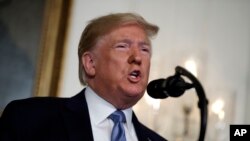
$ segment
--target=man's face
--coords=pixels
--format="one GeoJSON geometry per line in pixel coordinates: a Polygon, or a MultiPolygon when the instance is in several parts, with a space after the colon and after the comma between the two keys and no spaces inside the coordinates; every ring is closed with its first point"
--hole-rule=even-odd
{"type": "Polygon", "coordinates": [[[118,108],[127,108],[133,106],[143,95],[145,91],[148,81],[149,70],[150,68],[151,48],[150,42],[144,30],[140,26],[136,25],[127,25],[116,28],[99,40],[96,47],[93,51],[93,55],[95,74],[93,78],[92,88],[102,97],[106,100],[111,103],[118,108]]]}

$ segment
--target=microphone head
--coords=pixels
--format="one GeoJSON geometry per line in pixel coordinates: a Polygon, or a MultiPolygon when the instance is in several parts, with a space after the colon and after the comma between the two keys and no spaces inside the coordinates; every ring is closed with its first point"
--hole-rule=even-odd
{"type": "Polygon", "coordinates": [[[185,82],[183,78],[177,75],[173,75],[175,76],[171,76],[166,79],[166,85],[165,85],[167,89],[167,91],[169,95],[169,96],[174,97],[178,97],[185,93],[187,83],[185,82]]]}
{"type": "Polygon", "coordinates": [[[166,79],[160,79],[154,80],[149,83],[147,87],[147,93],[153,98],[159,99],[163,99],[169,97],[178,97],[184,94],[185,90],[189,89],[193,87],[193,85],[185,82],[183,78],[178,75],[173,75],[175,76],[171,76],[166,79]]]}
{"type": "Polygon", "coordinates": [[[154,80],[149,83],[147,87],[147,91],[148,95],[152,97],[153,98],[159,99],[163,99],[168,97],[168,92],[167,92],[165,87],[166,83],[166,79],[156,79],[158,80],[154,80]]]}

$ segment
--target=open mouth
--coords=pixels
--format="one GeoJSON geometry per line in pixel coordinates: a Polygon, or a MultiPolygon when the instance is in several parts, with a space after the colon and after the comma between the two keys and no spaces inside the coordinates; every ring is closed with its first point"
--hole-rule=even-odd
{"type": "Polygon", "coordinates": [[[132,71],[130,74],[131,78],[135,79],[140,77],[141,73],[139,70],[134,70],[136,71],[132,71]]]}

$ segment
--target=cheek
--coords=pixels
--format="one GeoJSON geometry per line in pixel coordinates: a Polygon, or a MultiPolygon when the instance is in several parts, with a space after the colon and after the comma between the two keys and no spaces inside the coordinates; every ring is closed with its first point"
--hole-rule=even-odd
{"type": "Polygon", "coordinates": [[[99,62],[97,64],[97,70],[101,71],[102,73],[102,75],[110,75],[108,76],[106,77],[114,77],[118,74],[123,73],[127,70],[124,70],[128,67],[125,66],[126,62],[125,57],[123,56],[113,56],[112,55],[105,57],[101,58],[99,62]]]}
{"type": "Polygon", "coordinates": [[[125,53],[115,52],[111,54],[110,54],[109,58],[107,60],[108,65],[111,65],[114,69],[115,67],[115,70],[120,68],[120,69],[125,67],[128,63],[128,55],[125,53]]]}
{"type": "Polygon", "coordinates": [[[144,66],[147,71],[149,72],[150,70],[151,62],[150,58],[146,58],[144,62],[144,66]]]}

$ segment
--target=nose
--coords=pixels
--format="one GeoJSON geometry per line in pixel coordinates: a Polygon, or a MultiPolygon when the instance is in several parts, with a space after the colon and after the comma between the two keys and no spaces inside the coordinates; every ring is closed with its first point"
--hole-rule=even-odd
{"type": "Polygon", "coordinates": [[[134,64],[141,65],[142,61],[142,58],[140,52],[138,48],[136,48],[132,50],[131,51],[128,61],[129,64],[134,64]]]}

